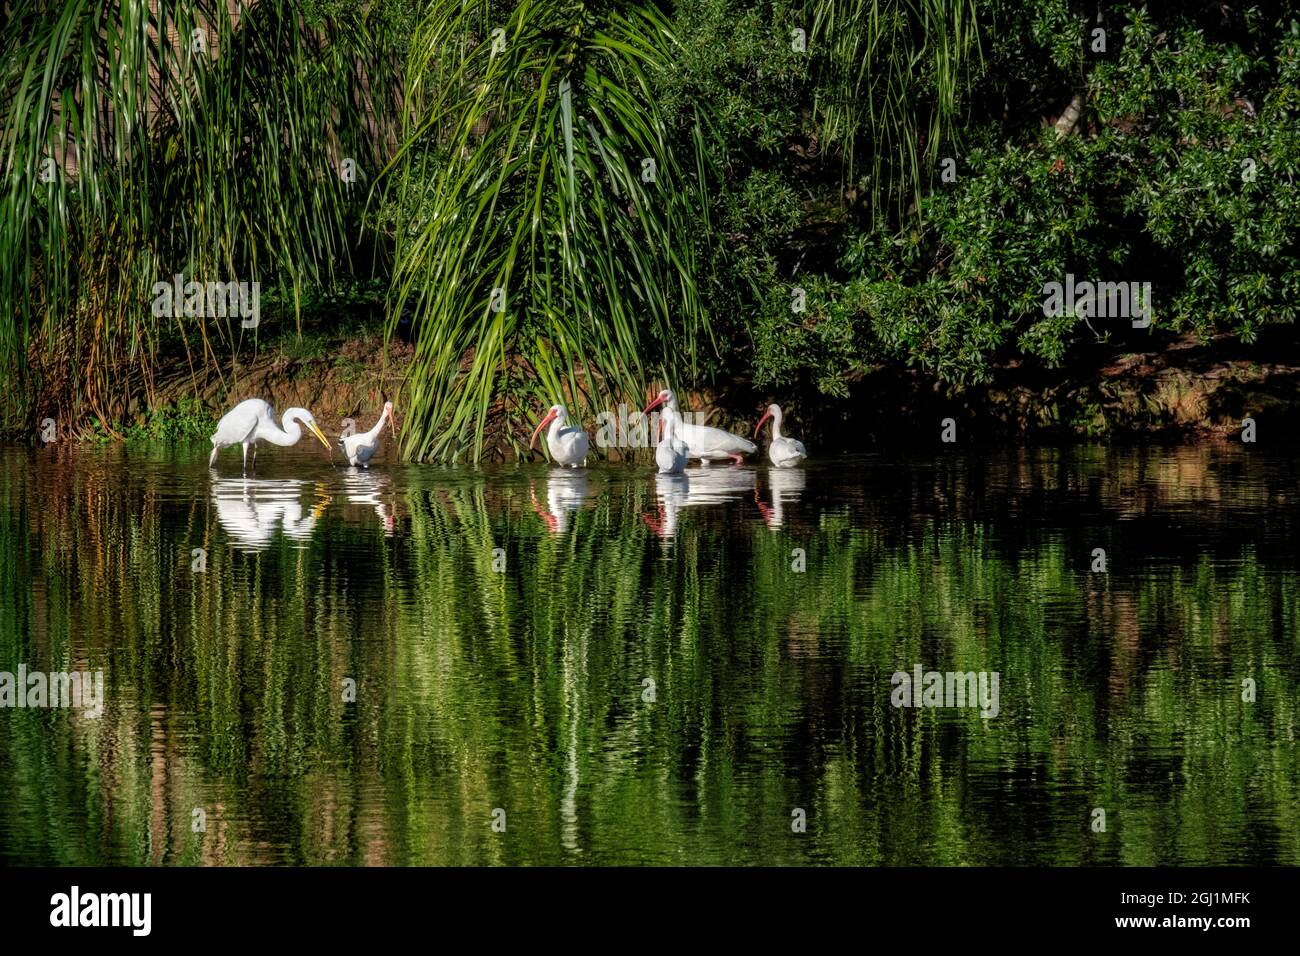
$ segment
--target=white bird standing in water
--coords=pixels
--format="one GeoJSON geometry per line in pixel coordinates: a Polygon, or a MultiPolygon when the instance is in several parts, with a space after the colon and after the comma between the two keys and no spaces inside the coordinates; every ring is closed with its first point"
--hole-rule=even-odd
{"type": "Polygon", "coordinates": [[[393,402],[386,402],[377,423],[368,432],[358,433],[339,438],[339,443],[350,465],[357,467],[368,467],[368,463],[379,446],[379,439],[386,422],[391,424],[395,435],[397,428],[393,414],[393,402]]]}
{"type": "Polygon", "coordinates": [[[779,468],[793,467],[808,456],[805,447],[799,440],[781,435],[782,412],[778,404],[770,404],[756,426],[754,433],[756,438],[763,424],[770,418],[772,422],[772,438],[769,448],[769,458],[774,465],[779,468]]]}
{"type": "Polygon", "coordinates": [[[743,455],[755,452],[757,447],[748,440],[719,428],[688,423],[682,417],[678,408],[675,393],[671,390],[665,389],[644,409],[643,414],[647,414],[653,409],[664,404],[677,420],[679,436],[686,446],[688,458],[699,458],[706,465],[712,460],[730,459],[737,465],[743,461],[743,455]]]}
{"type": "Polygon", "coordinates": [[[663,428],[662,434],[656,448],[656,461],[659,474],[680,474],[685,468],[688,458],[688,450],[686,445],[677,435],[679,421],[675,412],[670,408],[665,408],[660,417],[663,428]]]}
{"type": "Polygon", "coordinates": [[[296,407],[288,409],[282,417],[282,427],[274,422],[274,408],[263,399],[246,399],[221,418],[211,438],[213,448],[209,461],[209,467],[215,466],[217,455],[223,447],[239,444],[243,446],[244,472],[248,470],[248,451],[252,446],[254,465],[256,456],[256,443],[263,440],[284,447],[295,445],[303,435],[299,423],[306,425],[328,451],[331,446],[316,424],[312,413],[304,408],[296,407]]]}
{"type": "Polygon", "coordinates": [[[581,427],[566,425],[567,413],[564,405],[554,404],[534,431],[529,444],[530,450],[534,448],[539,433],[549,424],[550,428],[547,433],[547,444],[552,460],[561,466],[574,467],[585,466],[589,448],[589,437],[581,427]]]}

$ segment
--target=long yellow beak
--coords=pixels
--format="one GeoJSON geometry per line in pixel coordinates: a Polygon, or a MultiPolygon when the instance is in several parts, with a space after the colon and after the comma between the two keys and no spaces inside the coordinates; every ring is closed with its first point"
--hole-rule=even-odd
{"type": "Polygon", "coordinates": [[[332,451],[331,447],[329,443],[318,427],[314,422],[309,422],[308,427],[326,449],[332,451]]]}

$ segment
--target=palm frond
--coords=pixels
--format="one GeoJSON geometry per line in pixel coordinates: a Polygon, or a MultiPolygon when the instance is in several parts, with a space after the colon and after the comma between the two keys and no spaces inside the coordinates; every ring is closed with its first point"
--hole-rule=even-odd
{"type": "Polygon", "coordinates": [[[511,396],[525,408],[563,399],[578,416],[641,389],[648,378],[685,372],[710,330],[694,281],[695,241],[702,201],[695,157],[678,157],[656,112],[651,73],[671,57],[671,29],[661,13],[650,6],[600,12],[556,0],[519,3],[491,22],[486,6],[436,0],[415,40],[408,68],[408,110],[415,118],[389,178],[399,210],[392,317],[410,307],[418,340],[408,401],[408,452],[420,458],[481,457],[490,411],[511,396]]]}
{"type": "Polygon", "coordinates": [[[814,110],[824,148],[843,150],[847,178],[867,175],[872,213],[880,214],[892,199],[897,214],[929,180],[945,142],[950,145],[951,131],[960,108],[964,72],[982,60],[975,0],[813,0],[806,14],[813,26],[808,39],[816,65],[817,80],[814,110]]]}

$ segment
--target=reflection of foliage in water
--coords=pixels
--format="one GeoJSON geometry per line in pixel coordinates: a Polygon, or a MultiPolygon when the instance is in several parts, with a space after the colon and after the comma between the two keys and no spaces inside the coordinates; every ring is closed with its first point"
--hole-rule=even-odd
{"type": "Polygon", "coordinates": [[[1295,725],[1297,590],[1287,521],[1258,524],[1287,478],[1225,452],[1185,449],[1152,452],[1014,453],[978,464],[968,460],[816,473],[778,531],[753,521],[753,502],[688,512],[669,548],[638,519],[653,508],[653,483],[594,472],[590,503],[553,536],[531,505],[546,476],[408,471],[395,481],[396,533],[388,538],[368,506],[351,509],[337,496],[308,546],[281,537],[259,555],[234,550],[203,495],[179,498],[154,465],[121,468],[112,449],[82,467],[32,466],[22,453],[0,456],[0,667],[105,669],[109,703],[98,723],[62,712],[7,711],[0,766],[12,785],[0,817],[6,857],[20,862],[343,863],[1128,863],[1300,862],[1295,725]],[[889,706],[889,674],[914,666],[1001,672],[1001,716],[987,723],[974,712],[900,711],[889,706]],[[1089,575],[1087,556],[1098,545],[1110,555],[1110,575],[1089,575]],[[1107,807],[1109,833],[1089,833],[1088,812],[1107,807]],[[190,547],[208,548],[208,573],[190,572],[190,547]],[[1240,678],[1258,680],[1259,703],[1240,703],[1240,678]],[[808,834],[790,833],[791,808],[808,811],[808,834]],[[490,831],[492,807],[508,809],[508,834],[490,831]],[[206,808],[207,834],[190,832],[192,808],[206,808]],[[789,571],[794,547],[807,549],[807,573],[789,571]],[[343,678],[357,678],[357,704],[342,703],[343,678]],[[656,681],[655,703],[641,701],[645,677],[656,681]],[[491,570],[496,547],[506,551],[506,573],[491,570]]]}

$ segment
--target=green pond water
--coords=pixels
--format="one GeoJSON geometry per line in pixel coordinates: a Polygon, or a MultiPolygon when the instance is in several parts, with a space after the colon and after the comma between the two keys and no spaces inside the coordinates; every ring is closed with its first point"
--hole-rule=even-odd
{"type": "Polygon", "coordinates": [[[241,478],[234,453],[209,472],[205,447],[0,448],[0,672],[103,671],[102,714],[74,708],[0,708],[0,859],[9,864],[939,864],[1300,864],[1297,461],[1238,446],[968,450],[826,459],[783,474],[762,466],[691,471],[684,479],[657,479],[647,464],[562,473],[541,465],[482,470],[397,464],[385,450],[369,472],[353,473],[305,445],[262,452],[257,477],[241,478]],[[893,674],[921,670],[998,675],[996,715],[971,707],[898,707],[893,674]]]}

